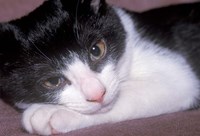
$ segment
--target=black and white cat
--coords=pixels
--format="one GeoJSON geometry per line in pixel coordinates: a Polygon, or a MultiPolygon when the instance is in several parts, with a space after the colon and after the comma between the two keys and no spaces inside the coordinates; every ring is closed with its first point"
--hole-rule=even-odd
{"type": "Polygon", "coordinates": [[[200,3],[175,6],[150,11],[142,13],[134,13],[115,7],[107,5],[104,0],[49,0],[42,3],[44,4],[27,16],[17,20],[0,24],[0,83],[1,97],[6,101],[20,108],[25,109],[22,120],[24,128],[29,132],[44,135],[48,135],[58,133],[64,133],[93,125],[109,122],[116,122],[125,120],[152,116],[195,108],[199,106],[200,66],[200,3]]]}

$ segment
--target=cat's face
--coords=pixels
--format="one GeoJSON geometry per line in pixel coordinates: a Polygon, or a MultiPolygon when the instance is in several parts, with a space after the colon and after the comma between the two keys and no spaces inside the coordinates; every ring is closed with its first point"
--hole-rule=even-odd
{"type": "Polygon", "coordinates": [[[2,97],[22,108],[25,104],[36,103],[51,103],[64,105],[70,109],[83,113],[92,113],[105,111],[111,107],[117,97],[119,90],[119,84],[120,80],[118,76],[119,69],[118,62],[122,56],[125,48],[124,42],[125,36],[124,31],[114,11],[107,7],[103,1],[93,0],[79,1],[79,7],[77,1],[73,0],[74,4],[71,8],[65,0],[62,4],[58,1],[48,1],[42,6],[28,16],[19,20],[6,24],[0,26],[1,31],[0,36],[1,45],[0,50],[0,64],[1,68],[0,73],[1,77],[0,82],[0,88],[2,91],[2,97]]]}

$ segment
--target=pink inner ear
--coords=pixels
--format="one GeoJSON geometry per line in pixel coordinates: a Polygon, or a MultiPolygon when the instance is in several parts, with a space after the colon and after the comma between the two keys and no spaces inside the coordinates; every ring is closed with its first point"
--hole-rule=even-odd
{"type": "Polygon", "coordinates": [[[106,90],[102,83],[97,79],[92,77],[93,78],[89,77],[91,78],[84,78],[81,84],[81,86],[83,93],[85,96],[86,100],[96,102],[102,102],[104,95],[106,91],[106,90]]]}

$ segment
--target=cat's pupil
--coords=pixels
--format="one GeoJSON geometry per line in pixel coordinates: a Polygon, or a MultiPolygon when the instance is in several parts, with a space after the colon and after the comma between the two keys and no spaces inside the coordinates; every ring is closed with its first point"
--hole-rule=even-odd
{"type": "Polygon", "coordinates": [[[98,57],[101,53],[101,51],[99,47],[95,45],[95,46],[92,47],[90,53],[94,56],[98,57]]]}

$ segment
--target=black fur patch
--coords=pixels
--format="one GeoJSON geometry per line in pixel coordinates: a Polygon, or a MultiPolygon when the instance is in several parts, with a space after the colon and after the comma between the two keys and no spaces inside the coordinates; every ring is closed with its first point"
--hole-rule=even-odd
{"type": "Polygon", "coordinates": [[[62,90],[54,90],[49,91],[40,85],[40,81],[48,78],[52,76],[61,75],[61,69],[67,69],[67,66],[74,60],[70,58],[70,52],[75,52],[83,62],[88,63],[93,71],[100,72],[106,61],[111,60],[115,63],[120,58],[124,50],[124,44],[125,34],[118,18],[113,10],[109,7],[105,5],[104,1],[101,1],[98,9],[98,13],[94,13],[94,10],[91,9],[91,5],[86,1],[83,3],[79,3],[78,0],[69,1],[61,0],[50,0],[43,3],[43,5],[27,16],[17,20],[6,23],[0,24],[0,43],[1,41],[0,50],[0,83],[1,97],[11,103],[21,102],[30,103],[40,102],[55,103],[57,102],[56,95],[62,90]],[[102,38],[106,42],[107,48],[107,53],[105,57],[97,63],[95,63],[90,59],[88,49],[102,38]]]}

